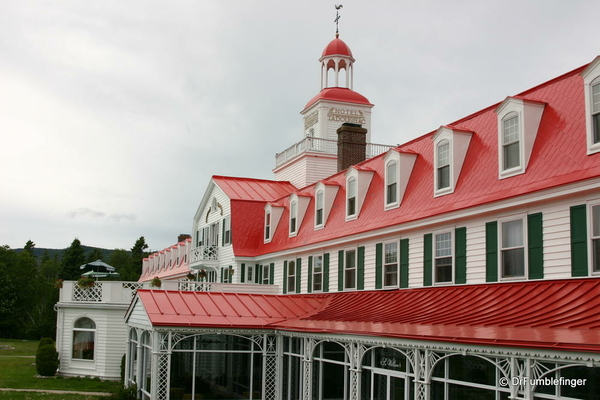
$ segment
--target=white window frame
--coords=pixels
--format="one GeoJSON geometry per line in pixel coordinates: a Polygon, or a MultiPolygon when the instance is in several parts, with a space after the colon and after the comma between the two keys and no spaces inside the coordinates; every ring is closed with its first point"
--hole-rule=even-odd
{"type": "Polygon", "coordinates": [[[594,109],[594,102],[593,91],[595,86],[600,85],[600,55],[581,73],[584,83],[585,110],[586,116],[586,130],[587,154],[589,155],[600,152],[600,141],[595,141],[594,124],[594,116],[600,114],[600,108],[594,109]]]}
{"type": "Polygon", "coordinates": [[[223,245],[229,245],[232,243],[231,236],[231,217],[226,217],[223,222],[224,226],[224,230],[223,245]]]}
{"type": "Polygon", "coordinates": [[[354,176],[349,176],[346,181],[346,221],[358,218],[357,217],[358,199],[358,179],[354,176]],[[354,212],[350,213],[350,212],[352,207],[354,212]],[[353,189],[353,196],[351,197],[352,192],[351,189],[353,189]]]}
{"type": "Polygon", "coordinates": [[[323,280],[324,276],[323,265],[323,258],[324,260],[323,254],[321,254],[313,256],[313,261],[312,282],[312,286],[311,290],[318,293],[323,291],[323,280]],[[316,290],[316,277],[320,275],[320,288],[316,290]],[[320,265],[320,271],[317,272],[317,265],[320,265]],[[320,263],[317,261],[320,260],[320,263]]]}
{"type": "Polygon", "coordinates": [[[298,229],[298,201],[293,199],[290,203],[290,209],[289,230],[289,236],[292,237],[297,235],[298,229]]]}
{"type": "Polygon", "coordinates": [[[501,146],[501,169],[503,174],[510,174],[516,171],[521,171],[523,168],[522,150],[523,146],[522,133],[522,117],[518,112],[513,111],[502,117],[501,122],[502,130],[500,134],[501,146]],[[518,164],[514,166],[507,166],[507,151],[509,146],[513,146],[518,144],[517,154],[518,164]],[[517,129],[516,135],[516,139],[508,140],[506,139],[507,135],[510,135],[510,129],[514,127],[517,129]],[[516,120],[516,123],[507,126],[508,122],[516,120]]]}
{"type": "Polygon", "coordinates": [[[454,228],[448,228],[446,229],[438,230],[433,232],[432,237],[432,252],[433,250],[432,259],[433,260],[432,267],[432,272],[433,284],[437,286],[450,285],[454,283],[455,255],[455,242],[454,228]],[[437,266],[437,261],[450,257],[452,261],[450,267],[450,280],[442,281],[438,281],[437,266]],[[438,249],[438,242],[437,237],[443,235],[447,235],[448,233],[450,236],[450,255],[443,255],[439,256],[437,255],[438,249]]]}
{"type": "MultiPolygon", "coordinates": [[[[96,346],[98,338],[97,331],[97,324],[91,317],[84,315],[73,320],[72,337],[71,355],[73,360],[89,362],[95,362],[96,358],[96,346]],[[93,351],[92,358],[80,358],[75,356],[75,342],[76,336],[76,332],[86,332],[92,334],[93,351]],[[91,321],[94,325],[94,328],[79,328],[75,326],[78,321],[83,320],[81,319],[86,319],[91,321]]],[[[83,350],[80,351],[83,353],[83,350]]]]}
{"type": "Polygon", "coordinates": [[[382,287],[385,289],[389,289],[398,288],[400,283],[400,240],[391,240],[383,243],[382,248],[382,253],[381,257],[382,263],[382,287]],[[388,263],[386,258],[388,245],[395,245],[396,249],[396,273],[395,271],[396,279],[396,284],[390,285],[386,285],[386,276],[388,275],[387,268],[395,263],[391,262],[388,263]]]}
{"type": "Polygon", "coordinates": [[[600,275],[600,248],[597,254],[595,254],[594,243],[596,242],[600,242],[600,199],[596,199],[589,202],[587,212],[589,224],[588,225],[588,245],[590,272],[592,275],[596,276],[600,275]],[[596,229],[594,229],[594,216],[598,220],[596,229]],[[596,263],[596,259],[599,267],[598,269],[593,269],[596,263]],[[597,209],[597,213],[598,214],[594,215],[594,211],[595,207],[597,209]]]}
{"type": "Polygon", "coordinates": [[[287,289],[287,293],[296,293],[296,288],[297,270],[296,259],[291,259],[287,261],[286,271],[287,289]],[[292,270],[293,274],[290,274],[290,270],[292,270]]]}
{"type": "Polygon", "coordinates": [[[590,111],[588,116],[590,127],[590,134],[589,136],[590,144],[589,148],[591,153],[595,153],[600,151],[600,77],[598,77],[590,83],[588,88],[590,101],[589,107],[590,111]],[[597,93],[593,93],[596,89],[597,93]]]}
{"type": "Polygon", "coordinates": [[[325,194],[324,190],[317,190],[315,194],[315,229],[322,229],[324,226],[324,210],[325,194]],[[318,221],[319,209],[320,211],[320,216],[321,222],[318,221]],[[319,200],[320,197],[320,202],[319,200]]]}
{"type": "Polygon", "coordinates": [[[246,274],[246,282],[253,283],[254,283],[254,265],[252,264],[248,264],[246,274]]]}
{"type": "Polygon", "coordinates": [[[526,280],[528,276],[528,235],[527,214],[519,214],[517,215],[508,216],[498,220],[498,276],[501,281],[522,280],[526,280]],[[503,252],[520,248],[521,247],[523,248],[523,258],[524,268],[522,276],[511,276],[505,277],[504,275],[503,252]],[[522,221],[522,230],[523,240],[522,245],[504,248],[503,245],[503,224],[518,220],[522,221]]]}
{"type": "Polygon", "coordinates": [[[357,261],[358,261],[357,256],[357,248],[349,248],[344,251],[344,265],[343,274],[344,272],[343,279],[343,287],[344,291],[358,290],[357,289],[358,268],[357,261]],[[347,273],[353,273],[353,277],[354,285],[350,288],[348,285],[347,273]],[[349,258],[348,255],[351,251],[354,255],[353,260],[353,268],[349,268],[348,263],[349,258]]]}
{"type": "Polygon", "coordinates": [[[396,160],[389,160],[385,165],[385,187],[384,200],[386,209],[394,208],[398,207],[399,203],[399,177],[400,173],[399,168],[399,162],[396,160]],[[394,171],[395,177],[392,182],[390,175],[390,171],[394,171]],[[394,201],[389,201],[390,196],[393,192],[394,201]],[[394,188],[390,188],[391,185],[394,185],[394,188]]]}
{"type": "Polygon", "coordinates": [[[269,283],[270,285],[270,265],[268,264],[262,266],[262,284],[268,285],[269,283]]]}
{"type": "Polygon", "coordinates": [[[435,178],[435,192],[439,195],[452,190],[452,164],[451,160],[452,158],[452,154],[451,141],[448,139],[443,139],[436,143],[435,150],[435,163],[436,167],[435,178]],[[440,176],[440,171],[444,168],[446,168],[447,176],[447,186],[441,187],[440,176]],[[440,156],[440,150],[443,146],[447,147],[446,163],[442,164],[443,159],[440,156]]]}
{"type": "Polygon", "coordinates": [[[265,213],[264,241],[267,243],[271,241],[272,237],[272,214],[270,210],[267,210],[265,213]]]}

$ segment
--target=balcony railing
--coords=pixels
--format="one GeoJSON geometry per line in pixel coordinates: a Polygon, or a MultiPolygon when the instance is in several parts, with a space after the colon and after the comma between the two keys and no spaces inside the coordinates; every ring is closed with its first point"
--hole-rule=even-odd
{"type": "MultiPolygon", "coordinates": [[[[291,146],[282,152],[276,154],[276,168],[295,157],[306,152],[315,152],[336,155],[337,153],[337,141],[312,137],[307,137],[291,146]]],[[[379,144],[367,143],[366,152],[366,158],[371,158],[376,156],[385,152],[394,146],[379,144]]]]}
{"type": "Polygon", "coordinates": [[[83,302],[92,303],[112,303],[128,305],[135,295],[138,289],[169,290],[179,291],[224,292],[268,294],[275,294],[279,293],[279,289],[278,285],[272,285],[250,284],[247,283],[239,284],[191,281],[187,280],[163,280],[160,288],[151,287],[149,282],[97,281],[94,286],[86,288],[80,288],[75,281],[65,281],[60,292],[60,296],[59,303],[83,302]]]}
{"type": "Polygon", "coordinates": [[[218,250],[217,246],[200,246],[191,250],[191,263],[208,260],[214,261],[218,260],[218,250]]]}

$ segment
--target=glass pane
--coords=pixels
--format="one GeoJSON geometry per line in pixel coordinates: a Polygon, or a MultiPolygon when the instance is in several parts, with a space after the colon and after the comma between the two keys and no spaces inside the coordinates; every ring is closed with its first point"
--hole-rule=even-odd
{"type": "Polygon", "coordinates": [[[438,189],[446,188],[450,186],[450,174],[449,165],[446,165],[446,166],[438,168],[438,189]]]}
{"type": "Polygon", "coordinates": [[[511,118],[503,121],[503,144],[505,145],[519,140],[518,115],[511,118]]]}
{"type": "Polygon", "coordinates": [[[318,273],[322,271],[322,256],[318,256],[314,257],[314,267],[313,271],[316,273],[318,273]]]}
{"type": "Polygon", "coordinates": [[[296,288],[295,281],[295,277],[291,276],[293,277],[288,277],[288,284],[287,282],[288,287],[287,288],[288,292],[294,292],[296,288]]]}
{"type": "Polygon", "coordinates": [[[504,170],[520,166],[519,147],[519,142],[515,142],[504,146],[504,170]]]}
{"type": "Polygon", "coordinates": [[[593,141],[595,143],[600,143],[600,113],[599,113],[593,116],[593,132],[594,130],[593,136],[594,134],[593,141]]]}
{"type": "Polygon", "coordinates": [[[346,270],[345,273],[345,288],[350,288],[348,289],[355,288],[355,270],[346,270]]]}
{"type": "Polygon", "coordinates": [[[318,273],[320,274],[315,274],[313,278],[313,289],[314,291],[318,291],[322,290],[322,274],[318,273]]]}
{"type": "Polygon", "coordinates": [[[452,257],[445,257],[443,258],[439,258],[435,260],[436,269],[435,272],[435,279],[436,283],[447,282],[452,282],[452,257]]]}
{"type": "Polygon", "coordinates": [[[514,220],[516,221],[502,222],[502,248],[506,248],[517,247],[523,246],[523,220],[514,220]]]}
{"type": "Polygon", "coordinates": [[[496,398],[494,390],[491,390],[466,386],[452,384],[448,384],[448,399],[475,400],[495,400],[496,398]]]}
{"type": "Polygon", "coordinates": [[[355,251],[353,250],[346,252],[346,269],[351,269],[355,268],[355,251]]]}
{"type": "Polygon", "coordinates": [[[449,155],[450,155],[449,150],[449,144],[447,141],[443,141],[437,148],[438,154],[437,153],[438,168],[444,166],[449,165],[450,158],[449,155]]]}
{"type": "Polygon", "coordinates": [[[592,113],[596,113],[600,112],[600,84],[597,84],[592,87],[592,113]]]}
{"type": "MultiPolygon", "coordinates": [[[[451,356],[449,359],[449,378],[460,381],[496,386],[496,368],[494,364],[478,357],[466,356],[451,356]]],[[[451,399],[465,398],[461,396],[450,396],[451,399]]]]}
{"type": "Polygon", "coordinates": [[[90,329],[96,329],[96,325],[95,324],[91,319],[87,318],[80,318],[75,322],[74,326],[75,328],[90,329]]]}
{"type": "Polygon", "coordinates": [[[390,184],[396,182],[396,170],[397,170],[395,162],[394,162],[387,165],[387,183],[390,184]]]}
{"type": "Polygon", "coordinates": [[[322,208],[323,206],[323,192],[319,191],[317,194],[316,200],[316,204],[317,208],[322,208]]]}
{"type": "Polygon", "coordinates": [[[407,365],[406,357],[402,354],[394,349],[386,348],[377,348],[372,351],[374,355],[374,362],[373,367],[396,371],[406,371],[407,365]]]}
{"type": "Polygon", "coordinates": [[[451,232],[436,235],[436,257],[443,257],[452,255],[452,249],[451,232]]]}
{"type": "Polygon", "coordinates": [[[600,271],[600,239],[594,239],[592,242],[593,262],[593,271],[595,272],[600,271]]]}
{"type": "Polygon", "coordinates": [[[387,196],[386,201],[387,199],[387,204],[391,204],[396,202],[397,200],[397,185],[396,183],[392,183],[387,186],[387,196]]]}
{"type": "Polygon", "coordinates": [[[348,199],[347,215],[354,215],[356,211],[355,210],[355,197],[352,197],[348,199]]]}
{"type": "Polygon", "coordinates": [[[288,275],[295,275],[295,262],[293,261],[289,261],[288,264],[288,275]]]}
{"type": "Polygon", "coordinates": [[[95,334],[93,331],[73,331],[73,349],[72,358],[77,359],[94,360],[94,352],[95,342],[94,338],[95,334]]]}
{"type": "Polygon", "coordinates": [[[398,246],[397,242],[392,242],[394,243],[389,243],[385,244],[385,263],[387,264],[392,263],[396,263],[398,259],[397,258],[397,246],[398,246]]]}
{"type": "Polygon", "coordinates": [[[387,286],[395,286],[398,284],[397,277],[398,276],[397,271],[397,264],[391,264],[385,266],[385,272],[384,285],[387,286]]]}
{"type": "Polygon", "coordinates": [[[352,197],[356,196],[356,180],[352,178],[348,181],[348,190],[347,188],[349,198],[352,197]]]}
{"type": "Polygon", "coordinates": [[[592,207],[592,236],[595,237],[600,237],[600,205],[597,205],[592,207]]]}
{"type": "Polygon", "coordinates": [[[502,255],[503,277],[520,277],[524,276],[524,248],[516,248],[518,249],[506,250],[502,251],[502,255]]]}

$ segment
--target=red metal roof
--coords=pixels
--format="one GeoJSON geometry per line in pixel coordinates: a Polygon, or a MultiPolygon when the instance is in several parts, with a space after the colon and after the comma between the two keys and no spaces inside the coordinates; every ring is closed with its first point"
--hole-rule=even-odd
{"type": "Polygon", "coordinates": [[[288,181],[277,181],[246,178],[219,176],[216,175],[211,178],[226,194],[231,200],[260,201],[273,201],[291,192],[296,190],[296,187],[288,181]]]}
{"type": "Polygon", "coordinates": [[[138,294],[153,326],[172,326],[258,328],[341,334],[350,334],[488,345],[600,352],[600,279],[574,279],[570,280],[517,282],[495,284],[454,286],[386,291],[372,291],[301,295],[269,295],[199,292],[172,292],[160,290],[139,290],[138,294]]]}
{"type": "Polygon", "coordinates": [[[352,57],[352,53],[350,49],[347,44],[337,37],[331,41],[325,48],[322,53],[322,57],[328,56],[339,55],[343,55],[352,57]]]}
{"type": "MultiPolygon", "coordinates": [[[[499,103],[450,124],[455,129],[474,132],[453,194],[435,197],[433,193],[434,161],[432,132],[397,147],[396,151],[416,153],[417,157],[400,207],[386,211],[383,206],[384,174],[383,155],[358,164],[362,168],[370,168],[375,172],[357,220],[345,221],[345,175],[344,171],[327,178],[327,184],[339,184],[340,188],[324,228],[319,230],[314,230],[314,184],[299,190],[313,195],[296,237],[289,237],[289,192],[281,199],[287,205],[270,243],[265,244],[262,238],[264,222],[254,227],[241,225],[242,235],[254,235],[256,246],[240,249],[242,256],[256,256],[318,243],[360,233],[402,224],[455,211],[495,202],[579,181],[600,177],[600,153],[587,155],[584,95],[584,86],[580,74],[584,66],[520,94],[518,98],[546,102],[545,108],[527,168],[525,173],[502,180],[498,180],[498,124],[495,110],[499,103]]],[[[260,210],[261,218],[265,217],[264,210],[260,210]]]]}
{"type": "Polygon", "coordinates": [[[324,88],[316,95],[305,105],[304,109],[308,108],[321,99],[325,100],[349,103],[368,105],[372,105],[367,98],[357,92],[347,88],[337,87],[331,87],[329,88],[324,88]]]}

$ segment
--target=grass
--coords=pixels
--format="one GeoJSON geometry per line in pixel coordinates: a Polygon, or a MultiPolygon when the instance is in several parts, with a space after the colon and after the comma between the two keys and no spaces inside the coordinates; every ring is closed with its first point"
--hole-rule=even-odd
{"type": "Polygon", "coordinates": [[[39,400],[37,399],[46,400],[106,400],[106,397],[92,396],[84,396],[77,394],[64,394],[44,393],[28,392],[0,391],[0,400],[39,400]]]}
{"type": "MultiPolygon", "coordinates": [[[[120,386],[120,382],[110,381],[102,381],[97,378],[65,378],[61,377],[45,378],[36,378],[35,358],[23,358],[23,356],[35,356],[38,341],[25,341],[0,339],[0,384],[0,388],[58,390],[92,392],[113,392],[120,386]],[[15,349],[6,349],[5,346],[9,346],[15,349]]],[[[68,398],[63,395],[59,397],[41,397],[36,393],[10,392],[12,397],[6,397],[0,390],[0,400],[7,399],[39,399],[68,398]]],[[[85,400],[80,395],[76,397],[80,400],[85,400]]]]}

